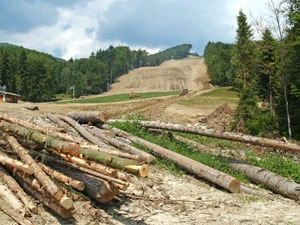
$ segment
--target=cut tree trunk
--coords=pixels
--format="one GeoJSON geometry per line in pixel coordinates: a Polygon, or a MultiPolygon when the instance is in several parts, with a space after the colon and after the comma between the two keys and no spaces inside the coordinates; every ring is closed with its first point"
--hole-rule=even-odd
{"type": "MultiPolygon", "coordinates": [[[[90,169],[81,167],[69,162],[63,161],[50,156],[47,156],[46,161],[54,167],[53,165],[59,164],[60,165],[70,169],[71,170],[77,170],[102,179],[111,182],[122,190],[126,190],[129,185],[129,183],[123,181],[113,177],[94,171],[90,169]]],[[[41,166],[44,170],[44,168],[52,174],[57,173],[59,174],[54,178],[60,181],[61,179],[61,182],[68,183],[68,180],[75,181],[77,185],[79,181],[77,181],[73,179],[55,171],[48,167],[40,163],[41,166]]],[[[44,157],[42,155],[37,153],[36,155],[40,157],[44,157]]],[[[84,186],[84,185],[81,181],[80,187],[84,186]]],[[[85,189],[83,189],[79,191],[83,191],[85,189]]]]}
{"type": "MultiPolygon", "coordinates": [[[[275,148],[277,148],[288,151],[299,152],[300,150],[300,146],[298,145],[270,139],[246,135],[229,132],[216,131],[208,128],[199,126],[194,127],[184,126],[186,125],[168,123],[155,121],[138,121],[141,125],[147,128],[151,128],[167,130],[187,133],[191,133],[206,136],[235,141],[249,143],[253,145],[257,145],[275,148]]],[[[108,120],[107,123],[120,122],[129,122],[126,120],[108,120]]]]}
{"type": "Polygon", "coordinates": [[[34,225],[30,221],[24,218],[24,215],[17,213],[14,208],[10,206],[7,202],[0,197],[0,209],[19,224],[22,225],[34,225]]]}
{"type": "Polygon", "coordinates": [[[147,163],[151,163],[155,158],[154,156],[141,150],[123,142],[115,138],[109,137],[102,133],[100,129],[95,127],[87,129],[93,134],[112,145],[125,151],[132,154],[137,155],[143,160],[147,162],[147,163]]]}
{"type": "Polygon", "coordinates": [[[300,200],[300,185],[287,178],[281,176],[273,173],[265,169],[247,164],[245,162],[234,159],[231,159],[230,164],[230,165],[234,170],[245,174],[248,179],[258,184],[264,184],[266,187],[274,192],[295,200],[300,200]]]}
{"type": "MultiPolygon", "coordinates": [[[[134,137],[134,136],[127,133],[120,132],[124,134],[130,139],[137,142],[150,150],[153,154],[157,155],[162,158],[169,160],[173,162],[177,165],[185,170],[202,178],[221,187],[222,187],[231,192],[236,193],[240,191],[240,182],[239,180],[221,172],[214,169],[198,162],[189,158],[176,153],[169,150],[161,146],[152,143],[138,137],[134,137]]],[[[119,130],[115,129],[116,133],[119,130]]]]}
{"type": "Polygon", "coordinates": [[[106,113],[102,111],[73,111],[68,113],[67,112],[67,116],[80,123],[104,123],[107,121],[108,117],[106,113]]]}
{"type": "Polygon", "coordinates": [[[43,145],[46,148],[51,148],[56,150],[56,151],[65,153],[73,156],[77,156],[81,155],[88,159],[98,162],[102,163],[111,167],[120,169],[138,176],[144,177],[148,175],[149,171],[149,166],[146,164],[142,164],[136,161],[122,158],[106,153],[97,151],[93,149],[83,148],[79,145],[75,145],[40,133],[29,129],[27,129],[18,125],[12,124],[5,121],[0,121],[0,127],[1,125],[6,132],[11,132],[18,135],[27,140],[31,140],[43,145]]]}
{"type": "Polygon", "coordinates": [[[69,126],[69,124],[56,117],[56,116],[49,113],[46,115],[48,119],[49,119],[53,122],[57,124],[60,128],[62,128],[67,132],[73,133],[74,134],[78,134],[78,132],[71,126],[69,126]]]}
{"type": "Polygon", "coordinates": [[[21,187],[15,180],[15,179],[10,176],[4,168],[0,166],[0,182],[4,183],[21,201],[24,204],[26,209],[28,209],[32,212],[37,213],[37,207],[33,200],[27,195],[21,187]]]}
{"type": "Polygon", "coordinates": [[[51,178],[56,180],[69,186],[79,191],[83,191],[85,187],[83,182],[73,179],[45,165],[41,163],[39,163],[39,165],[51,178]]]}
{"type": "MultiPolygon", "coordinates": [[[[85,187],[84,191],[82,192],[84,193],[89,197],[94,200],[100,203],[107,203],[113,199],[115,197],[119,190],[119,188],[115,186],[112,182],[108,182],[102,179],[93,176],[82,172],[76,169],[69,168],[63,165],[57,164],[55,164],[55,169],[56,169],[61,172],[67,176],[69,176],[84,183],[85,187]]],[[[47,163],[50,167],[51,162],[47,163]]]]}
{"type": "Polygon", "coordinates": [[[27,165],[17,160],[11,158],[7,156],[0,154],[0,163],[2,166],[12,168],[14,170],[22,171],[24,173],[31,175],[35,172],[34,171],[33,167],[27,165]]]}
{"type": "Polygon", "coordinates": [[[22,214],[24,216],[26,211],[24,206],[22,202],[18,199],[8,187],[2,183],[0,183],[0,198],[1,198],[11,206],[18,214],[22,214]]]}
{"type": "Polygon", "coordinates": [[[6,139],[14,150],[18,154],[21,159],[21,161],[32,167],[34,170],[34,175],[39,182],[41,183],[44,188],[54,199],[59,200],[62,198],[63,194],[62,190],[60,190],[58,186],[53,182],[41,168],[31,157],[27,152],[18,142],[14,137],[7,135],[6,134],[6,139]]]}
{"type": "Polygon", "coordinates": [[[24,189],[46,206],[46,207],[50,209],[62,218],[64,219],[68,219],[72,218],[75,212],[73,207],[69,209],[67,209],[61,206],[61,202],[58,201],[52,198],[47,196],[45,192],[40,186],[36,179],[31,176],[24,176],[20,173],[18,172],[14,174],[14,175],[16,179],[21,185],[24,189]]]}

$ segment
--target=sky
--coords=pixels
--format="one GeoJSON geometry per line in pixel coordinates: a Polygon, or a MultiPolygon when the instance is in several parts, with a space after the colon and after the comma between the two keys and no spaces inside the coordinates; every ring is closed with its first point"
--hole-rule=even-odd
{"type": "Polygon", "coordinates": [[[111,46],[128,46],[133,50],[144,49],[151,54],[180,44],[192,44],[192,51],[202,55],[206,45],[210,41],[215,42],[234,43],[236,39],[237,17],[239,10],[243,10],[248,19],[261,17],[267,8],[266,4],[267,0],[8,0],[0,0],[0,42],[10,43],[50,54],[67,60],[71,58],[85,58],[100,49],[104,50],[111,46]]]}

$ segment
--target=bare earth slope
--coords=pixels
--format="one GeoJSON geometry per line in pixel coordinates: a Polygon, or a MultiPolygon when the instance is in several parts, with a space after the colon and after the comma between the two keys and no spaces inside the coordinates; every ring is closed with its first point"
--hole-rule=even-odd
{"type": "Polygon", "coordinates": [[[120,77],[117,82],[113,84],[109,94],[114,94],[136,92],[134,93],[149,92],[161,92],[188,89],[191,91],[198,91],[203,90],[208,88],[209,79],[207,76],[206,67],[204,63],[204,59],[197,57],[192,57],[187,59],[179,60],[171,60],[167,61],[158,67],[144,67],[136,69],[131,71],[127,74],[120,77]]]}

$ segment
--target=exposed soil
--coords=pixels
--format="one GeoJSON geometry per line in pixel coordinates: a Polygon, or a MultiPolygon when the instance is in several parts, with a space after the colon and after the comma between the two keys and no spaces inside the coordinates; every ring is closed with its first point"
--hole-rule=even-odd
{"type": "MultiPolygon", "coordinates": [[[[271,193],[262,189],[264,196],[247,195],[243,193],[233,194],[227,192],[190,175],[182,175],[173,174],[166,170],[151,166],[151,171],[149,177],[140,179],[134,177],[131,185],[127,191],[118,195],[118,199],[113,201],[108,205],[98,205],[93,207],[86,201],[79,198],[75,205],[76,211],[73,219],[65,221],[50,213],[41,206],[39,215],[34,215],[29,219],[37,224],[108,224],[165,224],[210,224],[219,225],[228,224],[232,225],[239,224],[300,224],[300,206],[298,202],[271,193]]],[[[36,104],[40,110],[34,111],[25,108],[34,104],[24,103],[13,104],[5,103],[0,103],[0,113],[9,113],[23,117],[42,116],[48,112],[64,114],[74,110],[102,110],[107,112],[110,118],[120,118],[129,114],[142,114],[153,120],[157,120],[173,122],[194,124],[200,122],[214,128],[220,129],[230,122],[233,110],[226,105],[214,108],[204,108],[198,105],[188,107],[178,104],[179,100],[203,93],[208,88],[206,70],[202,59],[186,59],[188,60],[166,62],[161,68],[141,68],[120,78],[119,83],[115,84],[109,94],[154,91],[167,91],[178,87],[178,90],[186,88],[192,91],[186,95],[167,97],[145,100],[130,100],[121,103],[99,104],[77,104],[59,105],[51,103],[36,104]],[[136,73],[141,75],[141,71],[144,71],[144,81],[139,81],[139,85],[135,82],[138,78],[130,78],[130,74],[136,73]],[[176,75],[177,83],[172,86],[171,73],[176,75]],[[161,74],[167,74],[166,78],[161,78],[161,74]],[[146,87],[146,83],[154,84],[146,87]],[[154,77],[162,80],[158,82],[154,77]],[[177,75],[185,75],[182,77],[177,75]]],[[[0,211],[0,224],[14,224],[13,220],[0,211]]]]}

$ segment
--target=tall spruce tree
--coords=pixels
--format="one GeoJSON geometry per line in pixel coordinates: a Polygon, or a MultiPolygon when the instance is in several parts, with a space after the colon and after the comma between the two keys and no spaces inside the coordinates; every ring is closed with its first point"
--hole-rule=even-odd
{"type": "Polygon", "coordinates": [[[247,126],[247,120],[252,118],[256,114],[258,110],[257,100],[255,92],[256,77],[255,64],[254,44],[252,40],[253,34],[249,24],[248,26],[246,15],[240,10],[237,20],[238,26],[237,30],[236,44],[233,51],[233,64],[236,70],[236,86],[240,93],[240,98],[237,110],[241,121],[247,126]]]}
{"type": "Polygon", "coordinates": [[[273,38],[271,33],[269,29],[265,29],[263,33],[262,41],[260,43],[260,50],[259,65],[258,90],[261,97],[264,101],[268,101],[269,105],[269,110],[271,115],[274,116],[274,100],[278,93],[280,85],[279,82],[278,69],[278,65],[276,59],[276,49],[277,43],[275,39],[273,38]]]}

